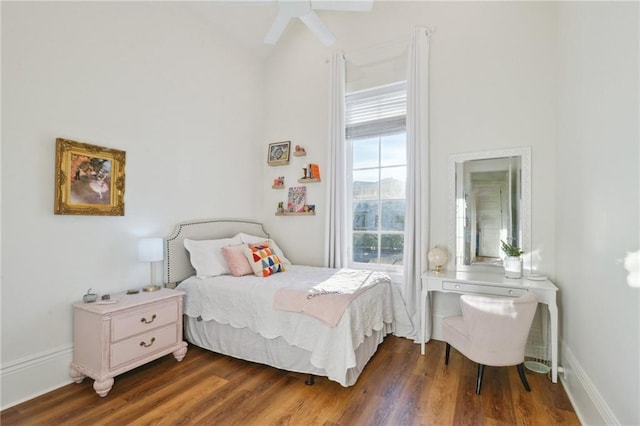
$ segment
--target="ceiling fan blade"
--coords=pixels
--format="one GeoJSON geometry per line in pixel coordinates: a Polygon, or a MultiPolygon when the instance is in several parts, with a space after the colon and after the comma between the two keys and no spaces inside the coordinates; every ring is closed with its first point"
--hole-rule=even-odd
{"type": "Polygon", "coordinates": [[[289,14],[283,13],[279,13],[276,18],[270,29],[266,35],[264,39],[264,44],[275,44],[278,40],[284,31],[291,17],[289,14]]]}
{"type": "Polygon", "coordinates": [[[329,46],[333,44],[336,40],[333,35],[320,19],[315,12],[309,11],[308,13],[299,17],[307,26],[320,40],[325,46],[329,46]]]}
{"type": "Polygon", "coordinates": [[[310,2],[312,9],[319,10],[345,11],[364,12],[370,12],[373,7],[373,0],[315,0],[310,2]]]}

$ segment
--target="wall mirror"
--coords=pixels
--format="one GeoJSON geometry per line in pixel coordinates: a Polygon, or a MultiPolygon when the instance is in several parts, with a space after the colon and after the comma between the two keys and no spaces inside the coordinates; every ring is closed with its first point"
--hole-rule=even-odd
{"type": "Polygon", "coordinates": [[[456,270],[473,270],[487,268],[502,268],[503,253],[499,242],[503,240],[519,247],[524,251],[524,269],[530,269],[531,231],[531,151],[529,147],[451,155],[449,163],[448,180],[449,230],[451,251],[454,251],[454,265],[456,270]]]}

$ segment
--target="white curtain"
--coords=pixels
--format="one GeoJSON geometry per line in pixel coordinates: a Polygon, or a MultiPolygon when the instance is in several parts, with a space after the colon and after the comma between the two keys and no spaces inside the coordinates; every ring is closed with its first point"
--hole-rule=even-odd
{"type": "Polygon", "coordinates": [[[338,52],[333,54],[330,65],[330,102],[329,121],[330,133],[329,138],[330,142],[327,172],[328,189],[327,194],[327,214],[326,229],[328,230],[325,243],[325,266],[335,268],[340,268],[348,266],[348,260],[346,235],[348,235],[346,186],[347,166],[347,155],[345,137],[345,60],[342,53],[338,52]]]}
{"type": "MultiPolygon", "coordinates": [[[[414,325],[414,331],[411,337],[420,343],[423,338],[420,332],[420,309],[421,275],[427,268],[426,256],[429,240],[428,230],[429,224],[429,161],[429,50],[430,32],[425,28],[413,28],[409,49],[407,87],[407,181],[405,229],[403,269],[404,284],[401,290],[410,316],[414,325]]],[[[430,315],[430,303],[426,303],[427,315],[430,315]]]]}

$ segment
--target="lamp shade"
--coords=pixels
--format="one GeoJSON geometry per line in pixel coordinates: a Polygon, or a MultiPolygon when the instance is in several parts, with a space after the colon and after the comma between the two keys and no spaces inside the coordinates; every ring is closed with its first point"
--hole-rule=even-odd
{"type": "Polygon", "coordinates": [[[430,265],[434,267],[434,271],[439,272],[443,269],[441,268],[446,265],[448,261],[448,252],[444,249],[440,247],[436,246],[430,250],[429,249],[428,256],[427,255],[430,265]]]}
{"type": "Polygon", "coordinates": [[[149,262],[163,261],[163,238],[144,238],[138,241],[138,256],[140,261],[149,262]]]}

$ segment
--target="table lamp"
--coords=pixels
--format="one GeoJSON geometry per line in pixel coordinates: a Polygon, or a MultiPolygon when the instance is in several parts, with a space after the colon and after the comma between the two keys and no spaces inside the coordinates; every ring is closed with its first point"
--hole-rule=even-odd
{"type": "Polygon", "coordinates": [[[428,259],[429,263],[433,268],[433,272],[439,273],[442,272],[443,268],[448,262],[448,253],[446,249],[436,246],[428,251],[428,259]]]}
{"type": "Polygon", "coordinates": [[[150,281],[149,286],[143,287],[143,291],[153,291],[160,290],[161,286],[154,284],[154,267],[153,263],[163,260],[163,238],[144,238],[138,241],[138,257],[140,261],[146,262],[150,262],[150,281]]]}

